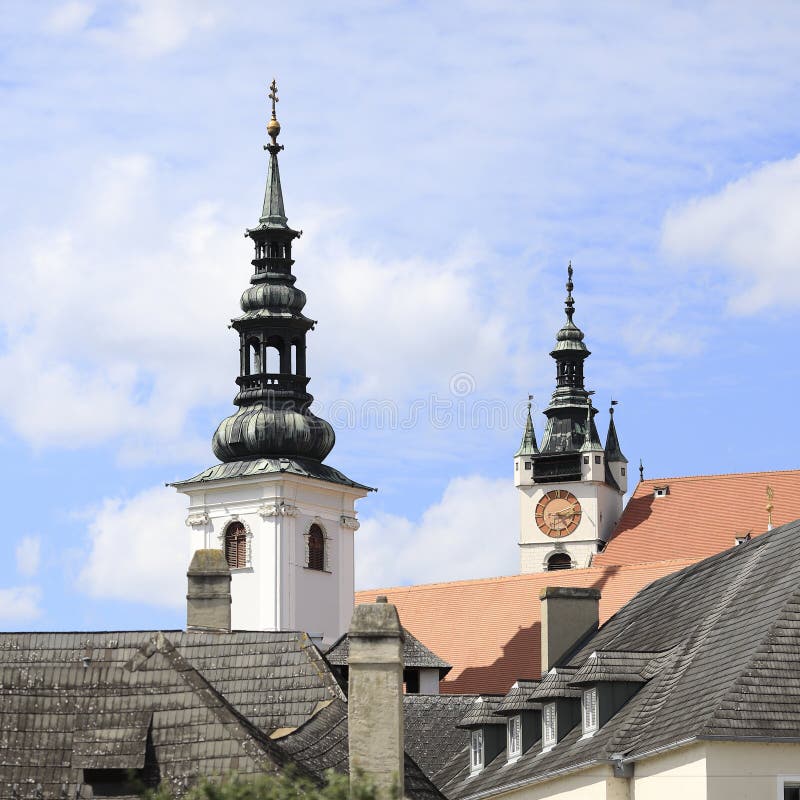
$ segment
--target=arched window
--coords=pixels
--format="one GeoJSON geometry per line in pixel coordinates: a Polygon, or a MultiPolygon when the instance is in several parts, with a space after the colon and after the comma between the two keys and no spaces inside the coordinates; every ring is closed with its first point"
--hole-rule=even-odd
{"type": "Polygon", "coordinates": [[[229,524],[225,532],[225,552],[227,563],[231,569],[242,568],[247,567],[247,536],[245,527],[241,522],[235,521],[229,524]]]}
{"type": "Polygon", "coordinates": [[[324,571],[325,567],[325,538],[321,527],[314,523],[310,528],[308,534],[308,561],[307,565],[309,569],[324,571]]]}
{"type": "Polygon", "coordinates": [[[572,567],[572,561],[570,556],[565,553],[553,553],[547,561],[547,570],[549,571],[569,569],[572,567]]]}

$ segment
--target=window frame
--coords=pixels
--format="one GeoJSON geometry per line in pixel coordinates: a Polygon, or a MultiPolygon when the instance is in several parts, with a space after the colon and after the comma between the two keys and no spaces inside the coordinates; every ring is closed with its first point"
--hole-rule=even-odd
{"type": "Polygon", "coordinates": [[[793,789],[795,788],[800,789],[800,775],[779,775],[777,777],[776,800],[784,800],[785,794],[786,788],[793,789]]]}
{"type": "Polygon", "coordinates": [[[470,751],[470,769],[471,773],[476,773],[482,770],[484,766],[484,742],[483,731],[480,727],[472,730],[471,734],[470,751]]]}
{"type": "Polygon", "coordinates": [[[522,724],[521,715],[510,716],[507,722],[507,760],[512,761],[520,757],[522,753],[522,724]]]}
{"type": "Polygon", "coordinates": [[[542,712],[542,750],[548,750],[556,745],[558,736],[557,729],[557,704],[553,701],[543,705],[542,712]],[[552,730],[548,736],[550,724],[552,726],[552,730]],[[548,722],[549,716],[553,718],[548,722]]]}
{"type": "Polygon", "coordinates": [[[232,520],[225,527],[223,533],[223,550],[227,564],[230,570],[239,570],[246,569],[250,566],[248,532],[247,526],[240,520],[232,520]],[[235,563],[231,563],[229,556],[229,542],[232,541],[235,547],[235,563]],[[235,527],[235,533],[232,532],[235,527]]]}
{"type": "Polygon", "coordinates": [[[597,687],[593,686],[584,690],[581,699],[582,724],[583,736],[586,737],[592,736],[599,728],[599,717],[598,694],[597,687]]]}
{"type": "Polygon", "coordinates": [[[327,538],[324,528],[318,523],[314,522],[309,527],[306,537],[306,546],[307,554],[305,568],[317,572],[327,572],[327,538]],[[319,543],[312,545],[312,541],[319,543]]]}

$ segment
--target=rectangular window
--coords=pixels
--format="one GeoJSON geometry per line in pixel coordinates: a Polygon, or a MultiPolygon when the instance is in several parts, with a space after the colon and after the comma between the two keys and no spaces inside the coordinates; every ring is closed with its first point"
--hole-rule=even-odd
{"type": "Polygon", "coordinates": [[[782,793],[783,800],[800,800],[800,782],[794,781],[788,782],[783,781],[783,795],[782,793]]]}
{"type": "Polygon", "coordinates": [[[626,469],[625,467],[621,467],[621,475],[624,476],[626,475],[626,469]]]}
{"type": "Polygon", "coordinates": [[[527,461],[529,462],[525,462],[525,468],[526,470],[530,470],[532,465],[531,462],[527,461]]]}
{"type": "Polygon", "coordinates": [[[549,748],[556,744],[556,728],[557,724],[556,703],[548,703],[543,707],[542,720],[542,743],[544,748],[549,748]]]}
{"type": "Polygon", "coordinates": [[[589,456],[584,456],[583,459],[583,463],[586,465],[590,464],[589,463],[589,456]]]}
{"type": "Polygon", "coordinates": [[[509,760],[513,759],[521,755],[522,748],[521,725],[521,716],[510,717],[507,726],[507,756],[509,760]]]}
{"type": "Polygon", "coordinates": [[[595,464],[601,464],[602,462],[602,456],[598,455],[595,455],[595,464]]]}
{"type": "Polygon", "coordinates": [[[595,686],[583,692],[582,703],[583,729],[584,735],[595,732],[598,728],[597,690],[595,686]]]}
{"type": "Polygon", "coordinates": [[[471,771],[474,772],[480,771],[483,767],[484,756],[483,751],[483,732],[480,728],[472,731],[471,740],[471,771]]]}

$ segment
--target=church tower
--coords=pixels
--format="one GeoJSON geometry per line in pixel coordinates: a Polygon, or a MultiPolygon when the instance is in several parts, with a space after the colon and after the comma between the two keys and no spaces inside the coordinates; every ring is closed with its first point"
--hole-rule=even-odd
{"type": "Polygon", "coordinates": [[[589,566],[592,557],[608,539],[621,515],[623,498],[627,488],[627,461],[621,451],[613,417],[613,400],[610,412],[610,421],[605,447],[601,443],[595,423],[596,410],[584,385],[584,363],[590,352],[584,342],[584,333],[574,324],[573,267],[568,267],[567,295],[565,303],[566,322],[556,335],[556,346],[550,354],[556,363],[556,387],[545,412],[546,422],[541,447],[538,447],[529,403],[526,424],[520,448],[515,455],[515,484],[520,491],[520,570],[524,573],[589,566]]]}
{"type": "Polygon", "coordinates": [[[287,225],[278,162],[280,125],[276,117],[277,87],[271,82],[272,116],[266,128],[271,140],[263,210],[257,225],[245,232],[254,244],[253,273],[240,301],[242,314],[231,321],[239,337],[239,372],[234,413],[222,421],[213,436],[212,450],[221,463],[173,486],[189,497],[190,554],[201,548],[223,548],[232,574],[232,628],[252,630],[302,630],[331,642],[348,629],[354,603],[354,533],[358,527],[354,503],[370,490],[323,462],[334,446],[334,432],[328,422],[312,414],[306,366],[306,336],[316,323],[303,314],[307,296],[294,284],[292,244],[302,234],[287,225]]]}

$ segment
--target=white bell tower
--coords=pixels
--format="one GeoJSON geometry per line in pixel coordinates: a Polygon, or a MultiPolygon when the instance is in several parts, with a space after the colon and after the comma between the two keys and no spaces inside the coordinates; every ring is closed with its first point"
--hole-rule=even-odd
{"type": "Polygon", "coordinates": [[[515,484],[520,491],[520,572],[527,573],[589,566],[593,556],[609,538],[622,513],[622,501],[627,488],[627,461],[620,449],[611,406],[609,430],[605,447],[601,444],[594,420],[597,411],[591,404],[591,394],[584,388],[584,362],[590,353],[583,341],[585,334],[574,324],[573,269],[570,263],[568,270],[566,309],[567,321],[558,333],[556,347],[551,353],[557,365],[557,385],[545,414],[547,421],[540,449],[537,444],[529,403],[526,426],[521,445],[514,458],[515,484]]]}
{"type": "Polygon", "coordinates": [[[222,548],[231,571],[231,621],[234,628],[254,630],[301,630],[331,643],[348,629],[354,605],[354,534],[358,527],[354,502],[370,490],[323,463],[335,444],[332,426],[311,412],[312,396],[307,392],[306,335],[316,324],[302,313],[307,296],[295,286],[291,248],[299,233],[287,225],[278,164],[280,123],[276,119],[277,86],[271,82],[272,115],[266,130],[270,136],[268,177],[262,212],[258,224],[245,233],[254,242],[253,274],[241,300],[242,315],[231,322],[239,337],[240,374],[237,379],[236,412],[221,422],[213,436],[213,450],[220,463],[187,480],[172,484],[189,497],[189,556],[199,549],[222,548]]]}

